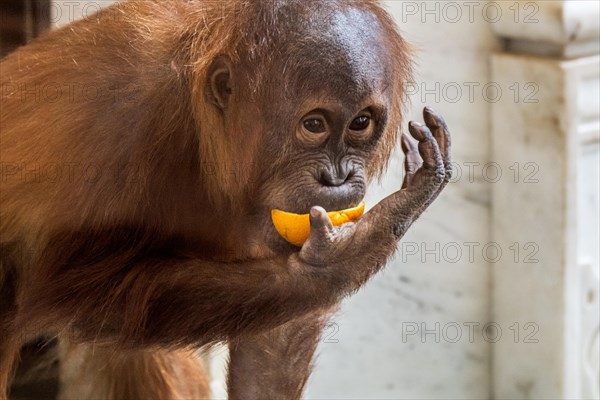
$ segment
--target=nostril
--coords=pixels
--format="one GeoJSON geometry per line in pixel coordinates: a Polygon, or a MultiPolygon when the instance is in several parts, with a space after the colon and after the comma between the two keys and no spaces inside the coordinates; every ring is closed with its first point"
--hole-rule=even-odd
{"type": "Polygon", "coordinates": [[[326,186],[330,186],[334,187],[343,185],[349,178],[351,174],[346,174],[336,175],[332,174],[329,170],[322,170],[319,177],[319,181],[322,185],[326,186]]]}

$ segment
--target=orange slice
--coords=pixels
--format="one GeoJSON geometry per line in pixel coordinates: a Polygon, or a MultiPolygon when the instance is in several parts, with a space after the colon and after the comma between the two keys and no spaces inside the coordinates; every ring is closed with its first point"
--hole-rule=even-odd
{"type": "MultiPolygon", "coordinates": [[[[278,233],[286,240],[290,243],[295,245],[301,247],[308,238],[310,233],[310,223],[309,214],[296,214],[274,209],[271,213],[273,223],[278,233]]],[[[328,215],[334,226],[338,226],[348,222],[352,222],[357,220],[364,214],[365,203],[361,202],[358,206],[344,210],[328,212],[328,215]]]]}

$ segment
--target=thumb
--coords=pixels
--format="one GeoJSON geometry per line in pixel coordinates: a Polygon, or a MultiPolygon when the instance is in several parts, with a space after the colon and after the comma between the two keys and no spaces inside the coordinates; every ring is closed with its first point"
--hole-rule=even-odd
{"type": "Polygon", "coordinates": [[[330,239],[329,236],[333,229],[333,225],[325,210],[319,206],[313,206],[309,212],[310,226],[310,235],[300,252],[300,257],[314,265],[319,265],[323,263],[326,252],[325,253],[325,248],[330,239]]]}
{"type": "Polygon", "coordinates": [[[323,240],[327,239],[333,228],[332,223],[326,211],[321,206],[315,206],[311,208],[309,215],[310,223],[310,234],[309,239],[316,243],[320,242],[323,240]]]}

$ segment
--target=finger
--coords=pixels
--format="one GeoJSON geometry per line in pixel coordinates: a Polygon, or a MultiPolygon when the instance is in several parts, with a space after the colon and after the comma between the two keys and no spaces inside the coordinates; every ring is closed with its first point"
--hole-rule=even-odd
{"type": "Polygon", "coordinates": [[[313,206],[309,212],[310,228],[310,234],[308,239],[304,244],[300,252],[300,257],[311,265],[318,266],[324,266],[328,251],[326,251],[327,245],[330,241],[330,235],[333,229],[333,226],[329,217],[324,209],[318,206],[313,206]]]}
{"type": "Polygon", "coordinates": [[[444,118],[430,107],[425,107],[423,113],[425,122],[438,143],[443,159],[449,161],[451,141],[450,133],[444,118]]]}
{"type": "Polygon", "coordinates": [[[405,167],[405,174],[403,183],[402,188],[405,188],[409,186],[411,181],[414,174],[421,166],[423,161],[414,142],[407,134],[403,133],[401,141],[403,151],[405,155],[404,165],[405,167]]]}
{"type": "Polygon", "coordinates": [[[450,180],[452,172],[450,151],[451,145],[451,138],[450,133],[444,118],[430,107],[425,107],[423,113],[425,122],[431,131],[438,144],[444,164],[446,175],[446,181],[450,180]]]}
{"type": "Polygon", "coordinates": [[[445,174],[444,181],[440,186],[436,193],[425,203],[423,205],[417,215],[417,219],[424,211],[439,195],[444,189],[452,176],[451,147],[451,136],[448,128],[443,118],[432,109],[430,107],[426,107],[424,111],[424,118],[430,129],[435,132],[434,136],[439,145],[441,154],[444,164],[445,174]]]}
{"type": "Polygon", "coordinates": [[[443,117],[436,112],[430,107],[425,107],[423,111],[423,117],[426,124],[432,133],[436,140],[442,149],[445,140],[445,136],[444,132],[447,128],[443,117]]]}
{"type": "Polygon", "coordinates": [[[438,144],[428,127],[413,121],[409,122],[409,131],[411,134],[419,143],[418,147],[420,155],[423,161],[423,166],[431,170],[437,170],[443,168],[443,162],[438,144]]]}

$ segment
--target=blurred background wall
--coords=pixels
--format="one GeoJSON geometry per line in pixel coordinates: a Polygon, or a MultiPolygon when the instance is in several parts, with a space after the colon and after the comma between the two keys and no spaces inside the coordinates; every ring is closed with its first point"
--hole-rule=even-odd
{"type": "MultiPolygon", "coordinates": [[[[409,42],[414,46],[417,60],[415,81],[408,84],[412,104],[406,118],[421,120],[421,109],[428,104],[443,114],[453,134],[454,181],[406,235],[394,260],[358,294],[347,300],[322,337],[314,374],[309,381],[306,399],[472,399],[495,398],[518,399],[592,399],[600,397],[598,209],[599,195],[599,13],[597,1],[543,1],[383,1],[409,42]]],[[[113,1],[29,1],[3,0],[1,37],[2,53],[34,37],[39,30],[93,14],[113,1]]],[[[403,175],[401,154],[397,153],[383,182],[372,187],[366,204],[371,205],[400,187],[403,175]]],[[[214,352],[212,368],[216,397],[222,397],[225,350],[214,352]]]]}

